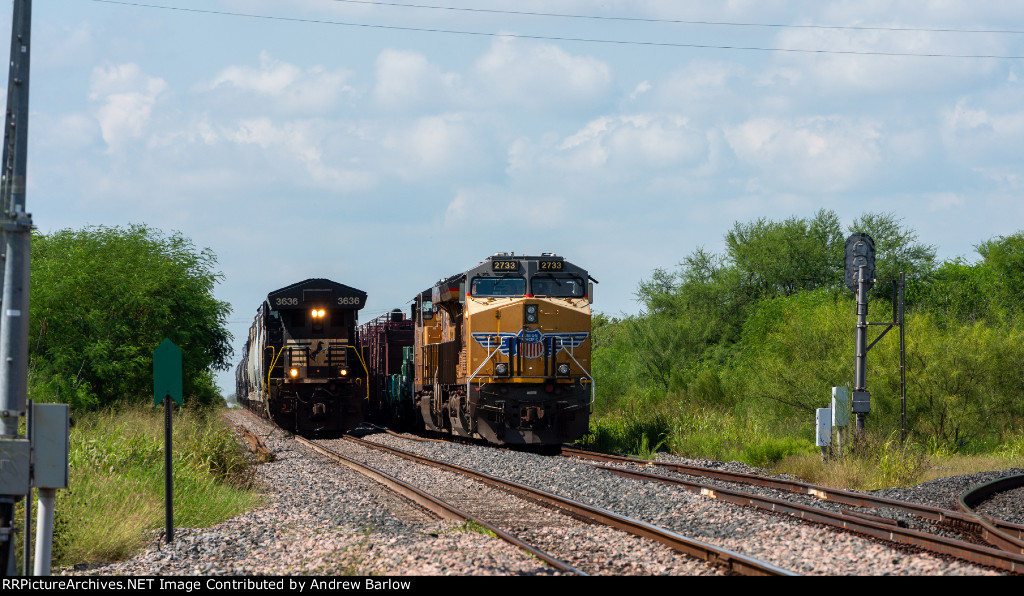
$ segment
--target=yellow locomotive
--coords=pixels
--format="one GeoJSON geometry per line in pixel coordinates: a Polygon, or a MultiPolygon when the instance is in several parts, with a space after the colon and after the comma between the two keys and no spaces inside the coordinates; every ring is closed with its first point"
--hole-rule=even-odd
{"type": "Polygon", "coordinates": [[[575,440],[587,432],[594,391],[591,373],[591,300],[594,280],[581,268],[556,255],[523,256],[500,252],[470,270],[443,280],[415,297],[411,313],[414,325],[411,380],[415,408],[427,429],[499,444],[526,445],[557,445],[575,440]]]}

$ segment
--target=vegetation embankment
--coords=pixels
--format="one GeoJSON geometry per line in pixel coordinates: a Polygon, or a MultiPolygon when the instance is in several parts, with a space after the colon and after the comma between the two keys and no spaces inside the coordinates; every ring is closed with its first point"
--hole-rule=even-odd
{"type": "Polygon", "coordinates": [[[231,306],[214,298],[213,289],[222,276],[213,270],[217,259],[209,249],[197,250],[187,238],[137,224],[126,228],[93,227],[32,236],[33,283],[30,325],[29,397],[38,402],[69,403],[72,417],[69,489],[57,491],[53,565],[58,566],[115,561],[131,555],[164,526],[164,428],[162,408],[153,408],[152,351],[167,337],[182,349],[184,409],[175,408],[173,419],[174,527],[209,526],[249,509],[260,500],[251,487],[252,469],[223,416],[224,403],[214,382],[214,371],[230,368],[231,336],[225,325],[231,306]]]}
{"type": "MultiPolygon", "coordinates": [[[[162,408],[140,405],[85,413],[76,417],[71,433],[70,488],[57,492],[53,561],[55,567],[118,561],[131,556],[146,544],[162,536],[165,525],[164,468],[164,421],[162,408]]],[[[194,407],[176,411],[172,420],[173,511],[175,528],[211,526],[249,510],[260,502],[260,496],[252,490],[253,470],[222,414],[222,407],[194,407]]]]}
{"type": "MultiPolygon", "coordinates": [[[[843,459],[823,465],[814,440],[815,409],[830,406],[832,386],[853,385],[855,300],[844,281],[845,235],[835,213],[820,210],[813,218],[737,223],[725,236],[726,253],[717,255],[698,248],[673,271],[657,270],[637,288],[642,313],[618,318],[599,314],[594,317],[594,372],[600,391],[588,445],[647,456],[659,449],[686,456],[731,459],[849,487],[866,488],[918,482],[965,464],[970,468],[1024,466],[1024,330],[1024,303],[1024,234],[981,241],[976,262],[960,258],[937,263],[934,248],[917,242],[917,236],[889,214],[866,214],[849,226],[849,232],[867,232],[876,242],[878,280],[869,295],[869,321],[893,321],[894,295],[890,280],[906,273],[907,440],[902,442],[898,333],[885,336],[869,351],[867,378],[872,402],[864,439],[855,446],[848,439],[843,459]]],[[[882,328],[871,327],[870,343],[882,328]]]]}

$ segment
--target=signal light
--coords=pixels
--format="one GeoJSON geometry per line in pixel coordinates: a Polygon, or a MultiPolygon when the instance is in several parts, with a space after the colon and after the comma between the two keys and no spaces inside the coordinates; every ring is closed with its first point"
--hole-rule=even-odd
{"type": "Polygon", "coordinates": [[[847,238],[845,249],[845,282],[852,291],[857,292],[860,266],[865,266],[865,289],[868,290],[874,285],[876,272],[875,267],[875,246],[872,238],[867,233],[856,233],[847,238]]]}
{"type": "Polygon", "coordinates": [[[538,306],[535,304],[530,304],[525,307],[524,319],[525,323],[538,323],[538,306]]]}

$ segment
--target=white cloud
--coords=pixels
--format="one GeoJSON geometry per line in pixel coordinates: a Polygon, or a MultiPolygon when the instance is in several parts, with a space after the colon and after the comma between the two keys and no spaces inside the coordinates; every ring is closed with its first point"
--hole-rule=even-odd
{"type": "MultiPolygon", "coordinates": [[[[952,35],[919,29],[926,27],[916,14],[904,20],[884,14],[875,19],[863,14],[860,18],[834,19],[829,24],[866,25],[872,27],[915,28],[919,30],[890,31],[874,29],[831,29],[793,28],[782,30],[773,45],[780,48],[809,51],[779,53],[775,57],[778,64],[797,68],[806,73],[804,83],[825,95],[856,93],[881,94],[902,91],[915,94],[943,89],[951,89],[991,75],[999,65],[999,61],[977,58],[947,58],[926,56],[932,54],[961,56],[998,55],[1009,52],[1007,46],[997,35],[952,35]],[[815,53],[818,49],[833,53],[815,53]]],[[[950,23],[950,26],[963,27],[963,23],[950,23]]]]}
{"type": "Polygon", "coordinates": [[[428,179],[451,175],[458,172],[466,174],[480,167],[484,151],[480,135],[480,122],[460,114],[445,114],[421,117],[410,123],[389,126],[380,145],[388,152],[390,163],[386,168],[408,179],[428,179]]]}
{"type": "Polygon", "coordinates": [[[342,97],[355,95],[356,91],[346,83],[352,74],[344,70],[331,71],[320,65],[311,66],[304,69],[289,63],[272,58],[268,52],[260,52],[260,64],[258,68],[247,66],[230,66],[222,70],[208,83],[200,87],[207,91],[230,90],[271,99],[276,102],[276,106],[288,112],[319,113],[334,107],[342,97]]]}
{"type": "Polygon", "coordinates": [[[548,136],[536,142],[524,138],[516,141],[510,146],[508,172],[518,177],[542,174],[557,177],[562,175],[581,176],[599,185],[602,181],[637,179],[648,180],[655,176],[672,175],[700,166],[707,157],[709,150],[706,134],[693,126],[688,119],[675,115],[651,114],[632,114],[596,118],[573,134],[563,138],[548,136]]]}
{"type": "Polygon", "coordinates": [[[1006,177],[1005,167],[1011,165],[1019,170],[1022,164],[1020,148],[1024,142],[1024,110],[1019,110],[1012,96],[999,99],[990,98],[979,106],[975,106],[974,102],[961,99],[954,107],[943,112],[941,116],[941,125],[944,144],[952,159],[957,162],[973,166],[980,172],[998,172],[996,179],[1019,179],[1019,176],[1006,177]]]}
{"type": "Polygon", "coordinates": [[[336,134],[344,135],[344,131],[315,120],[276,122],[270,118],[258,117],[220,124],[203,121],[177,136],[165,139],[164,146],[177,146],[183,142],[217,148],[216,154],[224,155],[224,145],[236,147],[231,153],[231,162],[242,163],[254,160],[257,166],[250,168],[244,177],[249,184],[265,179],[277,179],[287,172],[292,172],[288,177],[295,185],[315,187],[342,193],[364,190],[376,184],[376,176],[348,160],[340,159],[332,152],[330,157],[325,155],[329,135],[336,134]],[[296,174],[296,166],[302,170],[296,174]],[[254,154],[250,149],[258,149],[254,154]]]}
{"type": "Polygon", "coordinates": [[[99,105],[94,112],[101,128],[103,138],[111,151],[130,140],[142,137],[145,129],[150,122],[153,108],[158,98],[169,87],[163,79],[144,75],[136,63],[95,67],[92,74],[89,95],[89,100],[99,105]]]}
{"type": "MultiPolygon", "coordinates": [[[[492,223],[502,229],[506,229],[510,221],[522,222],[531,229],[543,229],[558,228],[564,225],[569,218],[571,210],[565,199],[559,196],[543,193],[517,193],[501,187],[486,186],[481,188],[467,189],[459,189],[445,211],[444,220],[445,227],[464,229],[467,223],[472,224],[473,229],[484,233],[493,243],[492,223]]],[[[501,234],[503,241],[507,242],[514,239],[501,234]]]]}
{"type": "Polygon", "coordinates": [[[461,75],[443,72],[440,67],[430,62],[424,54],[410,51],[389,49],[381,52],[376,61],[376,82],[373,94],[378,106],[388,110],[430,107],[439,103],[461,103],[466,101],[466,90],[462,89],[461,75]]]}
{"type": "Polygon", "coordinates": [[[605,63],[595,58],[570,54],[556,45],[524,41],[511,38],[500,38],[493,43],[488,52],[479,58],[474,65],[474,72],[482,94],[485,89],[490,101],[505,105],[530,108],[555,107],[593,102],[598,99],[609,89],[612,79],[612,69],[605,63]]]}
{"type": "Polygon", "coordinates": [[[629,97],[634,100],[638,98],[639,96],[648,92],[654,87],[646,80],[638,84],[630,95],[629,97]]]}
{"type": "Polygon", "coordinates": [[[759,174],[756,184],[781,192],[794,190],[804,192],[834,192],[848,190],[864,183],[881,160],[881,134],[879,125],[874,122],[837,117],[812,116],[792,119],[756,118],[736,126],[726,128],[725,134],[729,144],[740,160],[754,167],[759,174]]]}

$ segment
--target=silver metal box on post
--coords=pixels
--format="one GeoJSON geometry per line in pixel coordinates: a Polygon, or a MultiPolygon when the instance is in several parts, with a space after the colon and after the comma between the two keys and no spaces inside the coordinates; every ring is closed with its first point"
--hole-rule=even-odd
{"type": "Polygon", "coordinates": [[[34,488],[55,489],[68,488],[69,431],[69,406],[65,404],[34,404],[32,419],[33,425],[32,435],[33,439],[33,484],[34,488]]]}
{"type": "Polygon", "coordinates": [[[0,494],[7,495],[23,495],[28,492],[30,477],[30,455],[30,447],[28,439],[0,439],[0,494]]]}
{"type": "Polygon", "coordinates": [[[850,387],[841,386],[832,388],[832,400],[831,404],[832,416],[832,427],[845,427],[849,426],[851,407],[850,387]]]}
{"type": "Polygon", "coordinates": [[[827,447],[831,445],[832,434],[831,413],[831,408],[818,408],[816,411],[816,446],[823,447],[827,447]]]}

